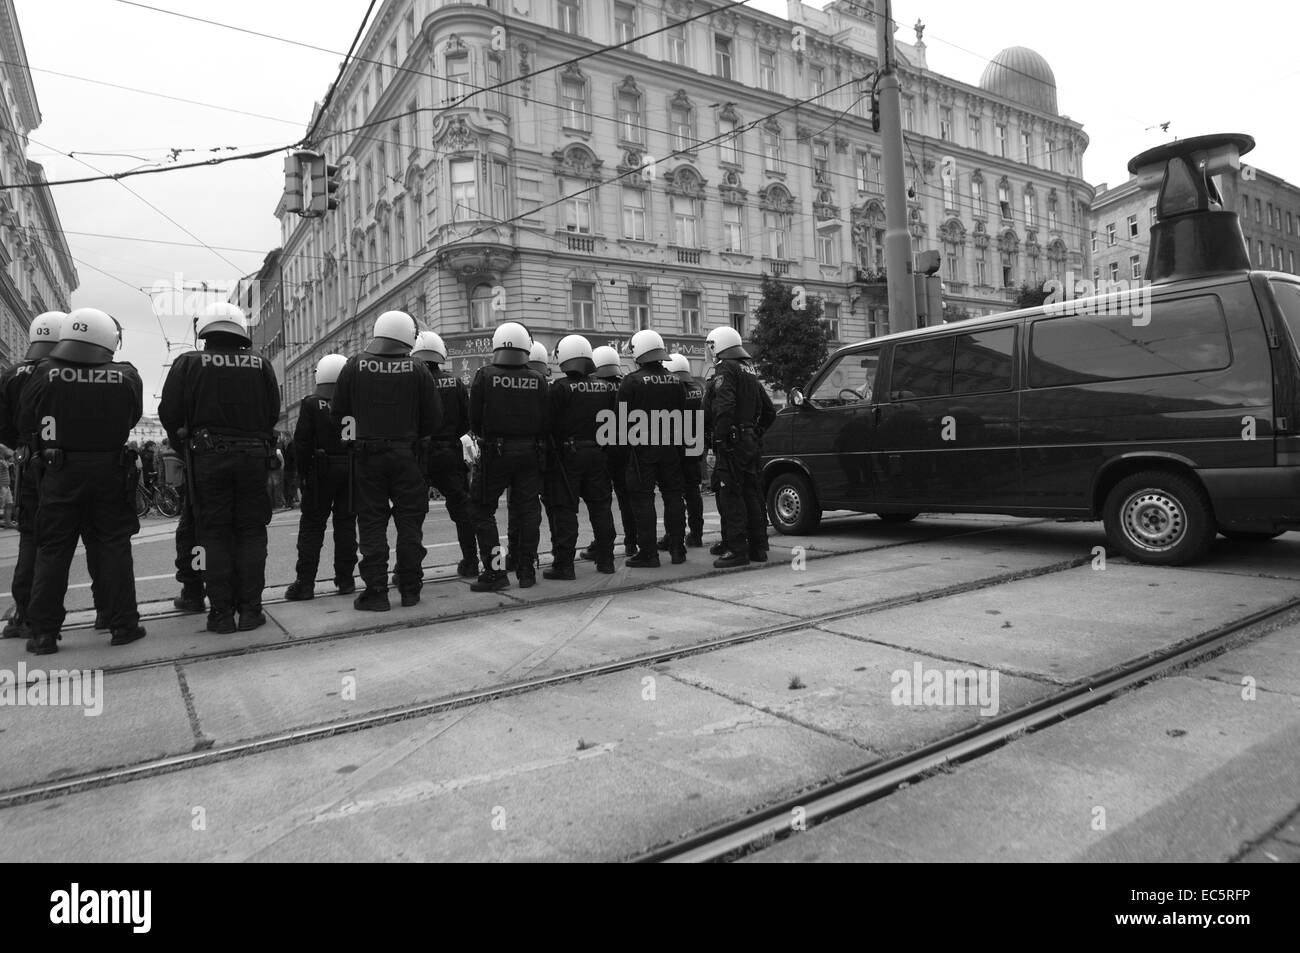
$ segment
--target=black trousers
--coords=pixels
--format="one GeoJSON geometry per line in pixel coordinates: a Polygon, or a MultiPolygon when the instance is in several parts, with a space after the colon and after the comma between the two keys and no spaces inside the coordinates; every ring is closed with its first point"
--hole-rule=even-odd
{"type": "Polygon", "coordinates": [[[399,592],[418,592],[422,587],[423,572],[422,563],[427,551],[423,545],[423,522],[428,510],[428,488],[415,453],[406,447],[384,448],[367,447],[361,450],[355,466],[356,480],[354,495],[357,517],[360,554],[360,573],[367,589],[386,593],[388,589],[389,548],[387,530],[390,513],[396,529],[396,570],[399,592]]]}
{"type": "Polygon", "coordinates": [[[308,585],[314,585],[318,571],[327,521],[333,516],[334,580],[336,584],[351,583],[358,562],[357,519],[349,503],[348,468],[345,462],[322,464],[318,462],[307,474],[303,491],[297,548],[296,579],[308,585]]]}
{"type": "Polygon", "coordinates": [[[481,458],[470,491],[473,516],[480,557],[486,569],[504,571],[506,554],[501,551],[496,515],[501,494],[509,489],[508,521],[518,529],[517,565],[531,566],[540,542],[541,506],[540,502],[541,470],[536,447],[530,444],[509,444],[499,454],[490,441],[484,441],[481,458]]]}
{"type": "Polygon", "coordinates": [[[193,549],[198,545],[197,530],[189,502],[191,474],[187,474],[186,483],[179,488],[180,513],[175,532],[175,565],[177,571],[175,577],[182,585],[184,589],[202,592],[203,576],[199,569],[195,568],[196,555],[193,549]]]}
{"type": "Polygon", "coordinates": [[[79,534],[94,540],[95,561],[103,613],[110,628],[131,628],[139,622],[135,591],[131,536],[140,530],[133,499],[127,498],[128,474],[125,468],[115,463],[76,459],[75,455],[60,468],[46,467],[40,486],[40,507],[36,514],[36,553],[33,584],[26,614],[34,636],[58,634],[65,617],[64,599],[67,588],[69,571],[79,534]]]}
{"type": "Polygon", "coordinates": [[[223,612],[237,609],[242,612],[260,609],[265,581],[265,567],[267,555],[267,529],[272,513],[266,484],[268,468],[264,450],[232,450],[227,452],[207,452],[194,455],[194,489],[197,506],[197,535],[204,552],[204,578],[212,612],[223,612]]]}
{"type": "Polygon", "coordinates": [[[429,484],[438,490],[443,496],[448,514],[455,526],[463,561],[477,561],[477,544],[470,502],[467,467],[464,460],[461,442],[434,442],[429,449],[427,479],[429,484]]]}
{"type": "Polygon", "coordinates": [[[628,492],[634,514],[639,549],[644,553],[657,553],[657,542],[655,536],[657,521],[654,493],[657,486],[663,498],[665,530],[670,542],[683,546],[685,533],[685,511],[683,495],[681,457],[674,449],[660,449],[648,455],[631,450],[626,475],[628,492]]]}
{"type": "Polygon", "coordinates": [[[549,475],[548,490],[552,520],[552,550],[555,566],[572,566],[578,541],[578,517],[579,501],[585,501],[595,537],[595,552],[601,556],[612,559],[615,534],[615,528],[611,511],[612,487],[606,464],[606,452],[598,447],[585,447],[572,450],[561,450],[558,464],[549,475]]]}
{"type": "Polygon", "coordinates": [[[746,449],[717,452],[718,507],[723,519],[724,543],[731,552],[741,555],[768,550],[766,513],[759,487],[758,455],[746,449]]]}
{"type": "Polygon", "coordinates": [[[703,532],[704,523],[702,489],[702,457],[685,455],[682,460],[683,489],[689,534],[699,537],[703,532]]]}
{"type": "Polygon", "coordinates": [[[617,500],[625,545],[636,542],[638,538],[634,508],[627,489],[628,449],[624,447],[612,447],[607,450],[607,468],[610,475],[614,495],[617,500]]]}

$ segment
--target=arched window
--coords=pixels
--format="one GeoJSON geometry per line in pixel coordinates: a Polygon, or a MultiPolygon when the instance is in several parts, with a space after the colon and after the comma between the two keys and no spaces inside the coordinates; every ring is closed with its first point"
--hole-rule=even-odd
{"type": "Polygon", "coordinates": [[[590,133],[591,119],[589,97],[589,85],[585,76],[576,65],[572,65],[559,76],[562,123],[565,128],[590,133]]]}
{"type": "Polygon", "coordinates": [[[490,328],[493,324],[491,307],[493,295],[491,286],[484,284],[480,284],[474,287],[470,295],[470,329],[477,330],[490,328]]]}
{"type": "Polygon", "coordinates": [[[616,89],[619,137],[622,142],[632,144],[641,144],[645,142],[644,127],[643,102],[644,98],[633,77],[629,74],[616,89]]]}

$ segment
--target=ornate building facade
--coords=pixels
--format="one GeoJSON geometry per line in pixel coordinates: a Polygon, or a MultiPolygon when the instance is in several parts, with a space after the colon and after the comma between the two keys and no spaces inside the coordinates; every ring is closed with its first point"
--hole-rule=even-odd
{"type": "MultiPolygon", "coordinates": [[[[377,313],[405,309],[447,341],[458,372],[467,376],[490,357],[491,332],[501,320],[522,320],[549,349],[568,332],[624,347],[634,331],[651,325],[702,371],[704,333],[727,322],[748,334],[763,272],[797,283],[822,299],[832,339],[850,341],[890,329],[879,285],[885,226],[880,140],[869,120],[876,22],[871,3],[835,2],[822,11],[791,1],[787,19],[699,0],[496,0],[489,2],[386,0],[318,125],[320,145],[346,172],[341,207],[321,219],[302,219],[281,208],[287,406],[309,391],[315,362],[331,349],[346,353],[363,343],[377,313]]],[[[940,249],[949,306],[967,314],[1006,310],[1009,287],[1087,266],[1087,209],[1094,193],[1082,179],[1081,160],[1088,141],[1079,124],[1057,114],[1052,70],[1035,53],[1015,48],[994,59],[977,87],[930,73],[920,24],[913,44],[899,42],[913,250],[940,249]]]]}
{"type": "MultiPolygon", "coordinates": [[[[30,319],[46,310],[70,311],[70,298],[79,281],[49,188],[0,189],[0,366],[6,367],[19,360],[26,352],[30,319]]],[[[46,181],[42,165],[27,159],[28,134],[40,126],[41,115],[13,0],[0,3],[0,175],[0,184],[39,184],[46,181]]]]}

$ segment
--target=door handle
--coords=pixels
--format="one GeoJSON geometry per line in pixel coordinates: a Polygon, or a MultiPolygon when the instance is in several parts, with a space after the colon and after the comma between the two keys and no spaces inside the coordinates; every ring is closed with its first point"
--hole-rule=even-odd
{"type": "Polygon", "coordinates": [[[873,418],[873,423],[878,424],[880,419],[880,407],[878,404],[873,406],[872,410],[873,418]]]}

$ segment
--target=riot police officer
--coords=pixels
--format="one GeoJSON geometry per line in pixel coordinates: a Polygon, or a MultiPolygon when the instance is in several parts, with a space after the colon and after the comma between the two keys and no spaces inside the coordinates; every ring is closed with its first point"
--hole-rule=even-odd
{"type": "Polygon", "coordinates": [[[719,380],[716,370],[716,365],[711,365],[706,373],[703,390],[704,433],[707,459],[709,464],[709,486],[714,495],[719,518],[721,539],[708,549],[711,556],[720,556],[729,551],[726,544],[727,532],[726,510],[719,504],[719,481],[721,473],[717,465],[717,460],[713,440],[714,425],[713,402],[719,380]]]}
{"type": "Polygon", "coordinates": [[[470,430],[479,440],[481,459],[470,491],[480,555],[486,568],[470,589],[477,592],[497,591],[510,587],[495,516],[501,494],[509,488],[508,517],[518,527],[519,540],[515,574],[522,589],[536,583],[535,569],[540,533],[541,451],[549,423],[544,380],[527,365],[533,343],[527,330],[518,322],[504,322],[493,335],[493,363],[478,369],[470,391],[470,430]]]}
{"type": "Polygon", "coordinates": [[[425,476],[429,484],[437,489],[445,499],[447,512],[455,526],[462,556],[457,567],[458,576],[474,579],[479,574],[476,541],[468,491],[468,470],[464,460],[462,438],[469,430],[468,389],[464,381],[442,368],[448,361],[447,350],[442,338],[434,332],[424,332],[418,336],[412,355],[424,361],[432,376],[439,392],[442,413],[441,422],[430,439],[425,460],[425,476]]]}
{"type": "Polygon", "coordinates": [[[196,322],[196,337],[204,343],[204,350],[184,353],[177,357],[164,383],[158,416],[174,447],[185,449],[192,465],[186,479],[203,561],[201,565],[210,603],[207,630],[221,634],[252,630],[266,624],[262,606],[271,504],[265,483],[274,449],[274,429],[280,413],[280,389],[270,361],[252,350],[247,320],[239,307],[227,301],[210,304],[196,322]]]}
{"type": "Polygon", "coordinates": [[[441,402],[437,386],[423,362],[410,357],[418,333],[414,318],[400,310],[381,313],[374,326],[373,337],[362,353],[349,359],[339,374],[330,414],[341,427],[343,440],[351,442],[353,478],[361,557],[360,570],[367,589],[354,600],[355,608],[365,611],[389,611],[387,523],[391,512],[396,529],[396,574],[403,607],[418,605],[423,581],[423,522],[428,510],[428,488],[418,460],[419,441],[432,436],[442,420],[441,402]]]}
{"type": "MultiPolygon", "coordinates": [[[[660,565],[655,536],[657,521],[653,491],[658,487],[663,498],[668,550],[675,565],[686,561],[681,447],[650,444],[629,445],[627,485],[635,515],[639,552],[626,563],[631,568],[654,568],[660,565]]],[[[670,417],[684,418],[686,387],[662,365],[668,356],[659,333],[648,329],[637,332],[632,339],[633,356],[639,368],[621,381],[618,395],[620,403],[626,405],[629,421],[637,411],[650,416],[656,411],[670,411],[670,417]]]]}
{"type": "MultiPolygon", "coordinates": [[[[541,450],[540,503],[547,522],[551,540],[553,546],[555,537],[554,514],[550,498],[551,480],[556,466],[554,449],[548,436],[541,450]]],[[[534,341],[530,349],[527,367],[543,379],[543,391],[549,395],[551,385],[550,356],[544,344],[534,341]]],[[[516,571],[519,533],[517,525],[507,512],[507,530],[506,571],[516,571]]]]}
{"type": "Polygon", "coordinates": [[[706,346],[717,367],[717,385],[712,399],[713,437],[719,475],[719,509],[725,511],[726,550],[714,563],[715,569],[747,565],[751,561],[766,562],[768,550],[766,515],[759,487],[759,466],[762,452],[761,435],[775,420],[775,410],[736,329],[726,326],[713,329],[706,338],[706,346]]]}
{"type": "MultiPolygon", "coordinates": [[[[686,545],[691,548],[702,547],[703,520],[702,475],[703,455],[686,452],[691,448],[683,447],[682,462],[684,497],[688,526],[686,545]]],[[[679,378],[686,387],[686,412],[696,422],[692,425],[697,427],[702,416],[703,387],[691,374],[689,361],[682,353],[673,353],[664,367],[679,378]]],[[[658,542],[658,550],[668,550],[668,538],[665,534],[658,542]]]]}
{"type": "Polygon", "coordinates": [[[131,364],[112,361],[121,341],[120,328],[112,317],[97,309],[81,307],[64,318],[58,342],[33,373],[33,380],[23,389],[20,412],[20,431],[35,435],[44,465],[36,524],[37,549],[32,590],[27,612],[31,635],[26,648],[37,655],[54,654],[65,615],[63,602],[78,535],[85,526],[97,544],[103,609],[113,645],[125,645],[144,637],[136,602],[131,536],[140,529],[133,502],[139,474],[133,453],[124,449],[129,433],[142,416],[142,382],[131,364]]]}
{"type": "MultiPolygon", "coordinates": [[[[626,477],[628,460],[626,447],[616,442],[606,446],[607,469],[620,512],[620,519],[623,531],[625,556],[634,556],[637,551],[637,536],[634,513],[627,491],[626,477]]],[[[592,357],[596,369],[591,376],[611,382],[616,390],[622,379],[622,364],[618,351],[610,346],[602,346],[594,349],[592,357]]],[[[584,560],[596,560],[594,542],[580,554],[584,560]]]]}
{"type": "Polygon", "coordinates": [[[549,479],[548,494],[553,515],[553,565],[542,574],[546,579],[575,580],[574,557],[577,540],[579,499],[585,501],[596,539],[594,545],[598,573],[614,573],[613,550],[615,533],[611,509],[611,486],[603,447],[596,441],[600,411],[617,412],[617,387],[609,379],[595,378],[591,373],[595,368],[590,343],[581,335],[568,335],[558,343],[556,354],[566,378],[554,382],[550,389],[550,417],[555,457],[549,479]]]}
{"type": "Polygon", "coordinates": [[[327,520],[333,515],[334,565],[334,582],[340,594],[352,593],[355,589],[353,574],[357,564],[356,516],[353,510],[347,453],[341,442],[339,426],[330,415],[330,405],[339,375],[348,358],[340,354],[330,354],[319,360],[315,373],[315,393],[302,399],[290,453],[296,458],[297,470],[304,480],[297,550],[296,579],[286,590],[285,598],[290,601],[312,600],[327,520]]]}

